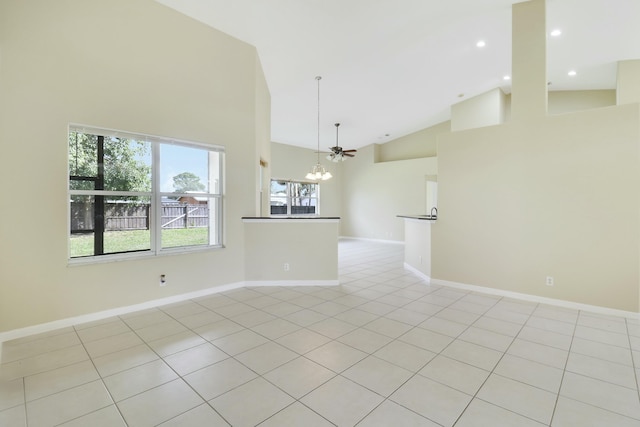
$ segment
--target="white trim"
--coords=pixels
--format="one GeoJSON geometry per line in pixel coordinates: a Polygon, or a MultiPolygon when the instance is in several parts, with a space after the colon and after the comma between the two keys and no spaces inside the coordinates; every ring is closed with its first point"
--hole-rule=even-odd
{"type": "Polygon", "coordinates": [[[336,286],[340,285],[339,280],[283,280],[279,281],[246,281],[244,286],[248,287],[278,286],[292,287],[295,286],[336,286]]]}
{"type": "Polygon", "coordinates": [[[242,218],[243,223],[294,223],[292,224],[301,223],[338,223],[340,219],[324,218],[317,218],[309,217],[311,218],[297,217],[285,217],[281,218],[275,217],[269,217],[265,218],[242,218]]]}
{"type": "Polygon", "coordinates": [[[467,290],[517,299],[567,308],[591,312],[606,315],[631,318],[640,319],[640,313],[621,310],[598,306],[545,297],[486,287],[461,283],[431,278],[431,284],[467,290]]]}
{"type": "Polygon", "coordinates": [[[51,331],[62,328],[99,320],[111,317],[157,307],[217,293],[244,287],[244,282],[237,282],[206,289],[149,301],[129,306],[120,307],[103,311],[88,314],[54,321],[0,333],[0,347],[3,342],[27,336],[51,331]]]}
{"type": "Polygon", "coordinates": [[[427,281],[429,283],[433,282],[432,281],[431,277],[419,270],[405,262],[404,263],[404,268],[408,270],[422,278],[422,279],[427,281]]]}
{"type": "Polygon", "coordinates": [[[350,240],[354,240],[365,241],[381,243],[394,244],[404,245],[405,244],[404,240],[387,240],[381,239],[365,238],[361,237],[343,236],[339,236],[339,239],[350,240]]]}

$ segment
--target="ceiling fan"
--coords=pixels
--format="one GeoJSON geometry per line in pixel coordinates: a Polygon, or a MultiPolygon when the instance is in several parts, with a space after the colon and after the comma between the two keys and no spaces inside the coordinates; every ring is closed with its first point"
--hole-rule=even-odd
{"type": "Polygon", "coordinates": [[[335,123],[336,129],[336,144],[334,147],[330,147],[331,151],[327,157],[327,160],[330,160],[334,162],[344,161],[348,157],[354,157],[357,150],[353,149],[349,150],[345,150],[338,145],[338,130],[341,123],[335,123]]]}

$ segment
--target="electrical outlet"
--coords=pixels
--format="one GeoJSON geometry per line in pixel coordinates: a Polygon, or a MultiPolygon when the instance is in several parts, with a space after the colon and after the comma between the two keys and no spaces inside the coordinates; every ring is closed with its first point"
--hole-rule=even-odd
{"type": "Polygon", "coordinates": [[[160,277],[160,286],[166,286],[166,276],[165,274],[161,274],[160,277]]]}
{"type": "Polygon", "coordinates": [[[290,266],[289,263],[284,263],[283,266],[284,271],[288,271],[290,270],[290,266]]]}
{"type": "Polygon", "coordinates": [[[549,286],[554,286],[554,278],[551,276],[547,276],[546,279],[546,285],[549,286]]]}

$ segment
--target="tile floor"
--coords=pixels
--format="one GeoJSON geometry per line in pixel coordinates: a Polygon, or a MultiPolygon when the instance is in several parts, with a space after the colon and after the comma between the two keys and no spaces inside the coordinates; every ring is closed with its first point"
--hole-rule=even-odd
{"type": "Polygon", "coordinates": [[[560,426],[640,426],[640,404],[637,379],[640,374],[640,322],[433,285],[403,269],[403,246],[343,239],[340,243],[340,287],[265,287],[241,289],[16,340],[4,344],[0,374],[0,426],[255,426],[560,426]]]}

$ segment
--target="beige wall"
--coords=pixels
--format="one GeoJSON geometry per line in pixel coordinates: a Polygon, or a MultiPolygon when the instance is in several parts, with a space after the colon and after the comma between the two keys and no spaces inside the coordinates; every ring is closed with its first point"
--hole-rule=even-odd
{"type": "Polygon", "coordinates": [[[344,215],[342,221],[341,235],[364,238],[402,241],[404,236],[404,227],[403,220],[395,216],[399,214],[426,214],[426,179],[428,175],[437,175],[437,158],[433,157],[398,161],[374,163],[376,144],[359,149],[357,156],[345,162],[342,173],[343,198],[342,203],[344,215]]]}
{"type": "MultiPolygon", "coordinates": [[[[0,177],[7,191],[0,201],[0,332],[244,280],[244,241],[241,217],[256,213],[256,140],[264,140],[268,132],[268,92],[257,63],[256,49],[150,0],[114,0],[107,2],[31,0],[0,3],[0,140],[2,155],[0,177]],[[178,256],[164,256],[141,260],[67,267],[67,126],[71,122],[226,146],[225,249],[178,256]],[[159,274],[167,274],[167,287],[159,287],[159,274]]],[[[268,144],[262,143],[259,155],[266,155],[268,144]]]]}
{"type": "Polygon", "coordinates": [[[288,220],[270,219],[259,222],[250,221],[245,222],[245,245],[246,249],[245,266],[247,281],[299,281],[303,282],[314,281],[338,281],[338,220],[314,220],[296,219],[288,220]],[[283,267],[286,262],[288,270],[283,267]]]}
{"type": "Polygon", "coordinates": [[[581,111],[590,109],[599,108],[616,105],[616,90],[581,90],[579,91],[550,91],[548,94],[548,114],[553,115],[581,111]]]}
{"type": "MultiPolygon", "coordinates": [[[[317,156],[314,150],[306,149],[278,143],[271,143],[272,160],[271,175],[273,179],[279,179],[301,181],[305,181],[305,176],[317,162],[317,156]]],[[[342,191],[341,180],[343,164],[331,162],[325,159],[321,153],[320,158],[321,163],[334,177],[325,181],[320,181],[320,216],[342,216],[341,203],[341,197],[342,191]]],[[[349,162],[349,159],[343,163],[349,162]]]]}
{"type": "Polygon", "coordinates": [[[451,122],[447,121],[441,123],[379,145],[376,162],[394,161],[437,156],[437,137],[440,133],[449,132],[451,129],[451,122]]]}
{"type": "Polygon", "coordinates": [[[458,103],[451,106],[451,131],[456,131],[500,124],[505,121],[506,96],[500,88],[497,88],[458,103]]]}
{"type": "Polygon", "coordinates": [[[639,177],[638,150],[640,142],[639,104],[599,109],[443,135],[439,139],[438,162],[439,217],[432,229],[432,278],[638,312],[639,294],[639,177]],[[545,276],[555,277],[555,287],[545,286],[545,276]]]}

